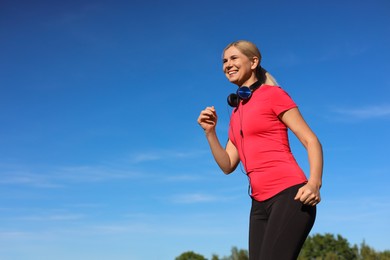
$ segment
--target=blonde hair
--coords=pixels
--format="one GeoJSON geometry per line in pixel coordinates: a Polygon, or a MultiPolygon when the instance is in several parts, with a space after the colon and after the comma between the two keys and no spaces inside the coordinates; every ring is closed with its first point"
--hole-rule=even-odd
{"type": "Polygon", "coordinates": [[[230,43],[224,49],[223,54],[228,48],[232,47],[236,47],[237,49],[251,60],[253,60],[253,57],[257,57],[259,59],[259,63],[257,68],[256,71],[256,75],[257,79],[261,81],[263,83],[269,85],[278,85],[278,84],[274,77],[260,65],[261,63],[262,58],[261,54],[259,50],[255,44],[249,41],[244,40],[241,40],[230,43]]]}

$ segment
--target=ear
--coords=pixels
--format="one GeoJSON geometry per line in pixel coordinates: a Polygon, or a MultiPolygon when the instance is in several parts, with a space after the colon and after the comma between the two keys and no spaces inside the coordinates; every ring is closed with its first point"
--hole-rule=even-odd
{"type": "Polygon", "coordinates": [[[259,65],[259,58],[255,56],[253,56],[252,61],[251,69],[256,69],[259,65]]]}

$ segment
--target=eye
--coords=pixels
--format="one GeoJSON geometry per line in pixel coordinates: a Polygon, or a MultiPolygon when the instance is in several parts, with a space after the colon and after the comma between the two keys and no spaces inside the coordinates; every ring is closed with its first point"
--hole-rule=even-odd
{"type": "Polygon", "coordinates": [[[224,59],[222,60],[223,64],[227,62],[227,59],[224,59]]]}

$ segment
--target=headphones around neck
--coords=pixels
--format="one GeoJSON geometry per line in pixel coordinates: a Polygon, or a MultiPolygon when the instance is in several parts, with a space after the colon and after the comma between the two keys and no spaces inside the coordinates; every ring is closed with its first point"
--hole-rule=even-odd
{"type": "Polygon", "coordinates": [[[238,107],[239,104],[241,100],[248,100],[251,98],[252,94],[256,89],[260,87],[261,83],[261,81],[257,81],[247,88],[247,86],[243,86],[239,87],[236,93],[233,93],[228,96],[227,99],[228,104],[232,107],[238,107]]]}

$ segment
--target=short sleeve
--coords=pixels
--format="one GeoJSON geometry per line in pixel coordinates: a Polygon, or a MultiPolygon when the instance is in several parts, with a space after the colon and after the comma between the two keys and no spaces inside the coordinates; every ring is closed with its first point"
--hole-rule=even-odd
{"type": "MultiPolygon", "coordinates": [[[[228,137],[232,143],[236,146],[236,140],[234,131],[233,126],[234,128],[234,123],[235,121],[233,119],[234,112],[232,112],[232,114],[229,125],[228,133],[228,137]]],[[[238,130],[238,128],[240,127],[236,126],[238,130]]]]}
{"type": "Polygon", "coordinates": [[[295,103],[286,91],[279,87],[273,87],[273,92],[271,96],[271,106],[274,113],[278,116],[282,113],[290,109],[297,107],[296,103],[295,103]]]}

